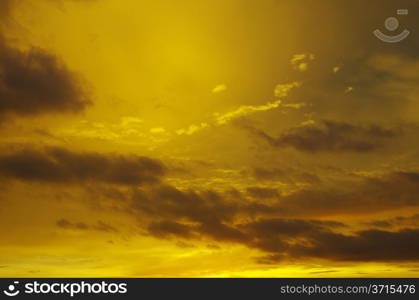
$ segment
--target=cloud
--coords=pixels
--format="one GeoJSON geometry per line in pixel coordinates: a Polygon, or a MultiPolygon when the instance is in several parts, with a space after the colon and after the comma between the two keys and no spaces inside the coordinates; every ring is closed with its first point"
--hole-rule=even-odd
{"type": "Polygon", "coordinates": [[[320,183],[321,179],[316,175],[309,172],[304,171],[300,171],[293,168],[283,168],[285,169],[277,168],[269,168],[255,167],[245,172],[245,173],[260,181],[280,181],[288,183],[306,183],[311,184],[320,183]]]}
{"type": "Polygon", "coordinates": [[[61,219],[56,222],[56,224],[57,226],[64,229],[68,229],[83,230],[88,230],[88,226],[85,223],[81,222],[73,223],[69,221],[66,219],[61,219]]]}
{"type": "Polygon", "coordinates": [[[227,90],[227,86],[224,84],[220,84],[213,88],[212,93],[216,94],[219,93],[223,92],[227,90]]]}
{"type": "Polygon", "coordinates": [[[192,222],[205,223],[221,222],[231,220],[238,210],[238,203],[230,202],[225,198],[223,198],[220,194],[213,191],[196,192],[191,190],[187,191],[182,191],[174,187],[167,185],[162,185],[151,189],[144,189],[137,190],[133,197],[133,209],[137,212],[164,219],[179,219],[188,220],[192,222]]]}
{"type": "Polygon", "coordinates": [[[334,232],[331,226],[320,226],[304,221],[298,221],[288,226],[284,226],[282,221],[275,221],[263,226],[259,224],[248,224],[252,228],[253,237],[252,242],[254,247],[269,253],[259,261],[263,263],[277,263],[285,259],[306,259],[317,258],[335,261],[370,262],[389,261],[415,261],[419,259],[419,230],[415,229],[405,229],[395,232],[389,231],[371,230],[359,231],[352,234],[345,234],[334,232]]]}
{"type": "Polygon", "coordinates": [[[419,259],[419,229],[405,229],[396,232],[376,230],[372,230],[360,231],[353,235],[347,235],[329,232],[317,232],[311,237],[307,237],[311,246],[299,245],[292,245],[289,250],[295,257],[312,257],[338,261],[360,261],[364,262],[377,261],[415,261],[419,259]]]}
{"type": "Polygon", "coordinates": [[[257,105],[255,106],[251,105],[247,105],[241,106],[234,110],[223,114],[216,114],[216,125],[223,125],[235,119],[242,117],[247,116],[256,112],[267,111],[280,107],[285,107],[300,108],[303,104],[283,104],[281,100],[282,99],[288,96],[290,91],[295,88],[300,86],[302,84],[298,82],[291,82],[293,83],[281,84],[276,86],[274,93],[278,100],[261,105],[257,105]]]}
{"type": "Polygon", "coordinates": [[[227,113],[221,114],[216,115],[216,123],[219,125],[223,125],[235,119],[249,115],[256,112],[265,111],[271,110],[277,108],[281,105],[281,102],[282,101],[278,100],[274,102],[270,102],[263,105],[255,106],[249,105],[241,106],[235,110],[227,113]]]}
{"type": "Polygon", "coordinates": [[[180,129],[175,132],[179,135],[191,135],[205,128],[209,127],[209,124],[204,122],[201,123],[197,125],[193,125],[195,124],[189,126],[188,128],[184,129],[180,129]]]}
{"type": "Polygon", "coordinates": [[[59,112],[79,112],[86,108],[90,103],[89,97],[78,77],[73,73],[69,71],[57,57],[42,50],[33,48],[27,51],[23,51],[10,47],[3,42],[5,41],[0,41],[0,117],[11,114],[11,115],[28,116],[46,113],[59,112]]]}
{"type": "Polygon", "coordinates": [[[315,59],[315,56],[312,54],[295,54],[292,58],[290,62],[294,69],[299,71],[303,72],[307,71],[310,60],[311,61],[315,59]]]}
{"type": "Polygon", "coordinates": [[[31,116],[48,113],[73,113],[83,111],[91,102],[90,95],[83,80],[76,74],[68,69],[59,57],[44,50],[39,48],[31,47],[27,50],[23,50],[16,48],[10,44],[8,40],[4,37],[2,32],[6,31],[13,9],[21,1],[5,0],[0,1],[0,121],[7,116],[31,116]]]}
{"type": "Polygon", "coordinates": [[[417,227],[419,224],[419,214],[413,214],[415,215],[407,216],[400,216],[388,219],[380,220],[376,220],[370,221],[363,223],[367,226],[377,228],[386,228],[401,227],[399,226],[405,227],[410,226],[417,227]]]}
{"type": "Polygon", "coordinates": [[[172,236],[175,236],[184,238],[188,238],[192,237],[192,230],[191,226],[185,225],[177,222],[169,221],[160,221],[158,222],[152,222],[148,227],[148,232],[152,235],[156,237],[165,238],[172,236]]]}
{"type": "Polygon", "coordinates": [[[349,152],[368,153],[382,148],[384,143],[391,139],[401,135],[400,130],[384,128],[378,125],[362,126],[343,122],[324,120],[320,124],[312,123],[292,128],[281,135],[277,138],[272,137],[263,131],[248,127],[251,132],[265,140],[272,146],[278,148],[292,147],[297,150],[308,153],[329,152],[349,152]]]}
{"type": "Polygon", "coordinates": [[[13,153],[0,155],[0,176],[11,178],[23,181],[34,181],[52,183],[80,183],[92,181],[123,185],[135,185],[159,182],[161,177],[165,174],[166,170],[164,165],[158,161],[146,157],[136,156],[108,155],[96,153],[80,153],[74,152],[60,148],[48,148],[43,151],[31,149],[26,149],[13,153]]]}
{"type": "Polygon", "coordinates": [[[301,103],[284,103],[280,100],[288,96],[291,90],[302,85],[298,82],[290,82],[292,83],[280,84],[275,87],[274,93],[277,100],[261,105],[243,105],[231,111],[224,113],[214,113],[214,120],[208,123],[202,122],[196,126],[195,124],[191,125],[187,128],[183,128],[176,131],[177,135],[191,135],[204,129],[213,126],[220,126],[225,125],[237,119],[254,114],[254,113],[259,112],[267,111],[281,107],[286,108],[300,109],[305,104],[301,103]]]}
{"type": "Polygon", "coordinates": [[[102,221],[98,221],[96,224],[92,225],[87,225],[86,223],[82,222],[72,222],[68,220],[63,218],[64,219],[61,219],[56,222],[56,226],[63,229],[76,230],[86,231],[89,230],[93,230],[105,232],[118,232],[118,230],[112,226],[102,221]]]}
{"type": "Polygon", "coordinates": [[[150,133],[159,134],[165,133],[167,131],[162,127],[154,127],[156,128],[151,128],[150,131],[150,133]]]}
{"type": "Polygon", "coordinates": [[[346,88],[344,92],[346,94],[353,92],[354,88],[350,86],[346,88]]]}
{"type": "MultiPolygon", "coordinates": [[[[419,174],[412,172],[394,172],[384,175],[358,178],[353,181],[339,181],[339,187],[335,183],[330,186],[323,184],[311,185],[293,193],[281,195],[276,189],[256,186],[247,188],[244,193],[218,192],[207,190],[200,191],[180,189],[166,184],[140,187],[134,190],[129,205],[129,212],[138,219],[140,226],[144,227],[149,235],[158,238],[178,240],[200,240],[205,239],[215,242],[225,242],[238,244],[261,251],[266,254],[259,259],[259,263],[275,263],[286,260],[324,259],[334,261],[355,261],[362,262],[389,261],[409,261],[419,259],[419,244],[408,240],[419,239],[419,229],[404,226],[417,226],[413,219],[418,217],[398,217],[390,222],[398,224],[397,231],[374,230],[375,225],[366,223],[367,229],[363,230],[348,224],[329,219],[344,215],[363,215],[418,206],[419,174]],[[260,202],[269,198],[269,202],[260,202]]],[[[270,175],[282,174],[275,170],[270,175]]]]}
{"type": "Polygon", "coordinates": [[[419,238],[419,229],[405,229],[393,232],[391,231],[371,230],[358,231],[351,234],[345,234],[336,231],[347,227],[344,223],[333,221],[290,219],[275,218],[271,219],[263,219],[240,224],[233,226],[220,223],[204,223],[198,226],[181,224],[174,222],[166,221],[150,224],[149,233],[160,238],[174,237],[183,238],[199,238],[199,236],[206,236],[217,241],[225,241],[237,243],[260,250],[267,254],[257,260],[261,263],[277,263],[284,260],[303,259],[324,259],[332,261],[374,262],[385,261],[414,261],[419,259],[419,238]]]}
{"type": "Polygon", "coordinates": [[[307,216],[311,217],[318,216],[351,215],[358,215],[388,211],[396,209],[411,207],[417,207],[419,203],[417,196],[419,192],[419,174],[412,172],[393,172],[381,176],[364,178],[360,181],[347,181],[341,180],[332,184],[332,186],[317,186],[317,185],[306,187],[296,192],[280,198],[278,203],[273,205],[268,208],[263,208],[264,211],[270,211],[285,216],[307,216]]]}
{"type": "Polygon", "coordinates": [[[153,223],[149,226],[149,234],[161,238],[174,237],[191,239],[205,236],[218,241],[227,241],[242,244],[248,247],[259,249],[267,254],[258,261],[262,263],[277,263],[281,260],[318,258],[335,261],[360,261],[364,262],[385,261],[411,261],[419,259],[419,241],[419,229],[404,229],[396,232],[375,230],[358,231],[352,234],[344,234],[335,231],[347,227],[342,222],[329,221],[273,218],[275,219],[263,219],[239,224],[234,226],[216,222],[203,223],[199,225],[187,225],[169,221],[153,223]]]}
{"type": "Polygon", "coordinates": [[[251,197],[264,199],[265,198],[275,198],[279,196],[279,193],[277,189],[270,188],[252,187],[248,187],[246,191],[251,197]]]}

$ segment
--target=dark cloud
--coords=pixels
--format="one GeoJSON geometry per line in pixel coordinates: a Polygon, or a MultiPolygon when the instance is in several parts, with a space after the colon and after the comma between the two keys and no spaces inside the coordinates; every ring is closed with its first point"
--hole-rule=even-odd
{"type": "Polygon", "coordinates": [[[396,172],[378,177],[366,178],[359,182],[344,182],[336,183],[336,187],[319,187],[305,188],[297,192],[286,197],[283,197],[277,207],[277,211],[286,215],[306,215],[311,216],[315,215],[354,214],[361,214],[384,211],[406,207],[414,207],[419,205],[419,200],[417,196],[419,192],[419,180],[416,173],[396,172]]]}
{"type": "Polygon", "coordinates": [[[406,229],[394,232],[389,231],[371,230],[360,231],[353,234],[343,234],[334,231],[346,226],[342,223],[329,221],[287,219],[264,219],[235,226],[229,226],[219,223],[210,224],[204,223],[198,226],[186,225],[174,222],[165,221],[151,224],[149,228],[149,233],[157,237],[163,237],[174,236],[180,238],[188,238],[206,236],[218,241],[226,241],[239,243],[252,248],[256,248],[268,254],[258,261],[264,263],[275,263],[285,259],[304,259],[317,258],[338,261],[361,261],[365,262],[380,261],[413,261],[419,259],[419,230],[413,229],[406,229]]]}
{"type": "Polygon", "coordinates": [[[193,222],[209,224],[218,223],[231,220],[239,210],[239,203],[224,198],[218,193],[211,191],[198,192],[194,191],[183,191],[168,185],[164,185],[148,190],[137,190],[133,197],[133,208],[138,212],[144,213],[151,216],[166,219],[181,219],[193,222]]]}
{"type": "MultiPolygon", "coordinates": [[[[250,188],[246,194],[226,192],[222,194],[212,191],[197,192],[189,190],[183,191],[168,185],[156,186],[149,188],[137,189],[132,196],[131,211],[142,219],[144,215],[154,220],[164,221],[163,226],[155,227],[152,231],[162,233],[166,228],[167,234],[174,235],[176,230],[182,229],[183,237],[192,232],[218,239],[234,241],[247,239],[243,232],[243,227],[236,227],[237,222],[243,218],[261,218],[260,224],[254,222],[253,226],[268,226],[262,222],[264,218],[312,218],[348,215],[362,215],[419,206],[419,201],[417,197],[419,190],[419,180],[416,173],[396,172],[376,177],[361,178],[354,181],[343,181],[330,185],[312,185],[290,194],[284,195],[277,194],[276,190],[257,187],[250,188]],[[259,201],[270,197],[271,202],[267,203],[259,201]],[[177,222],[175,224],[166,222],[177,222]]],[[[297,223],[317,229],[320,225],[315,222],[297,223]]],[[[280,228],[297,228],[296,224],[280,223],[280,228]]],[[[406,226],[414,223],[403,222],[406,226]]],[[[301,227],[306,231],[309,227],[301,227]]],[[[326,225],[333,226],[332,222],[326,225]]],[[[250,230],[251,226],[245,229],[250,230]]]]}
{"type": "Polygon", "coordinates": [[[66,219],[61,219],[56,222],[56,224],[57,226],[64,229],[69,229],[84,230],[88,230],[88,226],[85,223],[81,222],[73,223],[69,221],[66,219]]]}
{"type": "Polygon", "coordinates": [[[256,179],[262,181],[279,181],[289,183],[300,183],[317,184],[321,182],[321,179],[316,175],[309,172],[301,171],[296,170],[292,168],[283,168],[285,169],[277,168],[268,168],[256,167],[251,169],[245,173],[249,174],[256,179]]]}
{"type": "MultiPolygon", "coordinates": [[[[415,172],[395,172],[383,176],[365,178],[338,189],[321,187],[316,191],[314,186],[286,196],[277,195],[278,199],[270,204],[261,204],[258,199],[273,196],[273,190],[268,189],[269,196],[264,194],[267,190],[263,188],[252,188],[248,199],[241,195],[233,197],[230,192],[222,194],[211,191],[183,191],[167,185],[140,189],[134,195],[131,212],[137,215],[142,221],[149,219],[154,220],[146,226],[149,234],[158,238],[199,239],[205,238],[218,242],[236,243],[262,251],[267,254],[257,260],[261,263],[275,264],[283,260],[323,259],[337,261],[371,262],[378,261],[414,261],[419,259],[419,230],[409,226],[415,226],[414,220],[417,216],[395,218],[386,222],[401,226],[397,231],[368,229],[355,231],[347,224],[331,220],[315,220],[316,216],[329,216],[341,214],[355,214],[372,213],[418,205],[419,177],[415,172]]],[[[367,228],[385,224],[371,224],[367,228]]]]}
{"type": "Polygon", "coordinates": [[[397,232],[374,230],[359,231],[354,235],[347,235],[329,232],[319,232],[307,238],[310,244],[309,246],[301,245],[293,245],[289,250],[295,257],[312,257],[343,261],[414,261],[419,259],[419,230],[415,229],[405,229],[397,232]]]}
{"type": "Polygon", "coordinates": [[[216,240],[233,242],[242,241],[246,238],[241,231],[228,224],[242,211],[241,204],[229,193],[222,195],[212,191],[204,191],[200,192],[192,191],[183,191],[167,185],[149,190],[138,190],[133,197],[133,208],[131,211],[139,216],[139,219],[143,219],[141,216],[145,215],[162,221],[154,222],[148,227],[149,233],[158,237],[164,237],[177,236],[183,238],[195,236],[206,236],[216,240]],[[227,198],[230,194],[231,199],[227,198]]]}
{"type": "Polygon", "coordinates": [[[279,196],[279,193],[277,189],[269,188],[254,187],[250,187],[246,190],[248,194],[248,195],[255,198],[259,198],[263,199],[266,198],[275,198],[279,196]]]}
{"type": "Polygon", "coordinates": [[[241,243],[246,243],[249,238],[244,232],[237,228],[233,226],[229,225],[219,222],[206,222],[201,224],[198,229],[199,233],[209,237],[218,241],[223,241],[241,243]]]}
{"type": "Polygon", "coordinates": [[[58,57],[40,49],[32,48],[26,51],[22,51],[11,47],[0,41],[0,117],[8,115],[13,115],[28,116],[46,113],[63,112],[79,112],[91,103],[89,97],[82,85],[79,78],[65,67],[58,57]]]}
{"type": "Polygon", "coordinates": [[[267,141],[271,146],[279,148],[290,147],[303,152],[313,153],[322,152],[369,152],[374,151],[382,147],[384,142],[401,134],[400,131],[392,129],[386,129],[377,125],[366,126],[366,127],[343,122],[323,120],[320,124],[312,124],[293,128],[280,135],[278,138],[274,138],[263,131],[255,129],[252,130],[253,133],[267,141]]]}
{"type": "MultiPolygon", "coordinates": [[[[75,73],[68,69],[58,56],[41,49],[32,47],[27,50],[22,50],[15,47],[5,38],[2,32],[7,31],[12,15],[12,11],[19,5],[24,4],[24,1],[12,0],[0,0],[0,120],[10,115],[25,116],[30,116],[47,113],[68,113],[79,112],[85,109],[91,102],[90,95],[86,87],[86,83],[75,73]]],[[[53,3],[59,1],[50,1],[53,3]]]]}
{"type": "Polygon", "coordinates": [[[417,227],[419,224],[419,214],[413,214],[415,215],[407,216],[400,216],[383,220],[378,220],[366,222],[364,222],[364,225],[371,227],[384,228],[390,228],[402,226],[402,227],[411,226],[417,227]]]}
{"type": "Polygon", "coordinates": [[[90,225],[85,224],[87,223],[81,222],[72,222],[66,219],[61,219],[56,222],[56,224],[58,227],[63,229],[80,230],[82,231],[93,230],[105,232],[118,232],[118,230],[112,226],[102,221],[98,221],[96,224],[90,225]]]}
{"type": "Polygon", "coordinates": [[[415,229],[406,229],[394,232],[388,231],[372,230],[360,231],[350,235],[343,234],[334,232],[327,229],[315,229],[310,231],[297,234],[294,238],[284,242],[278,235],[272,235],[267,238],[263,236],[264,232],[258,232],[255,246],[261,250],[270,253],[260,260],[261,263],[276,263],[284,259],[302,259],[317,258],[336,261],[371,262],[376,261],[417,261],[419,258],[419,230],[415,229]]]}
{"type": "Polygon", "coordinates": [[[33,181],[53,183],[80,183],[92,181],[124,185],[134,185],[159,182],[161,177],[165,174],[165,167],[161,162],[145,157],[136,156],[108,155],[96,153],[78,153],[60,148],[48,148],[43,151],[28,149],[9,154],[0,154],[0,176],[26,181],[33,181]]]}
{"type": "Polygon", "coordinates": [[[256,248],[268,254],[257,260],[261,263],[277,263],[282,260],[303,259],[309,259],[316,258],[337,261],[356,261],[360,262],[387,261],[415,261],[419,259],[419,229],[405,229],[394,232],[390,231],[372,230],[359,231],[352,234],[344,234],[335,231],[347,226],[341,223],[332,221],[304,220],[296,219],[265,219],[234,226],[229,226],[221,224],[213,225],[204,224],[200,226],[192,226],[166,221],[152,224],[149,228],[149,233],[157,237],[163,237],[174,236],[180,238],[188,238],[206,236],[218,241],[228,241],[242,244],[251,248],[256,248]]]}
{"type": "Polygon", "coordinates": [[[152,222],[148,227],[148,232],[152,235],[157,237],[164,238],[168,237],[175,236],[183,238],[190,238],[192,237],[192,233],[193,231],[191,226],[185,225],[177,222],[169,221],[162,221],[158,222],[152,222]]]}

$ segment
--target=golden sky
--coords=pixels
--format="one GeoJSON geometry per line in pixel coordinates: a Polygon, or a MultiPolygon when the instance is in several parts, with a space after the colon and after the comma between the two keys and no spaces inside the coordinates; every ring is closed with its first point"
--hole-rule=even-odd
{"type": "Polygon", "coordinates": [[[200,277],[418,277],[419,271],[419,66],[418,1],[333,0],[0,0],[0,276],[200,277]],[[413,31],[406,41],[387,45],[374,37],[372,31],[384,28],[384,20],[401,8],[409,9],[409,16],[398,16],[401,27],[413,31]]]}

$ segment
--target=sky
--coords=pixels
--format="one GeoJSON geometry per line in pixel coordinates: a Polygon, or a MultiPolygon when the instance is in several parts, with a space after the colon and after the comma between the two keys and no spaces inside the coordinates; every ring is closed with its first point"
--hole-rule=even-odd
{"type": "Polygon", "coordinates": [[[418,1],[362,0],[176,0],[0,0],[0,277],[417,277],[419,273],[419,70],[418,1]],[[387,44],[372,35],[376,28],[391,36],[410,29],[410,35],[401,43],[387,44]],[[392,16],[399,20],[400,26],[393,33],[386,29],[383,21],[392,16]],[[397,16],[397,9],[408,9],[410,14],[397,16]]]}

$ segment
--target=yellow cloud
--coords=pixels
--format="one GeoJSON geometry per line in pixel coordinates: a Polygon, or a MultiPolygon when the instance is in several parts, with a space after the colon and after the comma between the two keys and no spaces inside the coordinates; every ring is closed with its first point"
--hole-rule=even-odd
{"type": "Polygon", "coordinates": [[[298,70],[302,72],[307,71],[308,67],[308,61],[311,61],[315,59],[315,58],[314,54],[295,54],[292,58],[290,62],[294,69],[298,70]]]}
{"type": "Polygon", "coordinates": [[[289,92],[293,89],[301,86],[302,84],[299,82],[291,82],[293,83],[279,84],[275,87],[274,93],[277,98],[283,98],[288,96],[289,92]]]}
{"type": "Polygon", "coordinates": [[[345,89],[345,94],[351,93],[354,89],[352,86],[350,86],[345,89]]]}
{"type": "Polygon", "coordinates": [[[164,128],[160,127],[155,127],[157,128],[152,128],[150,129],[150,133],[160,134],[161,133],[165,133],[166,131],[164,128]]]}
{"type": "Polygon", "coordinates": [[[218,85],[215,87],[214,88],[212,91],[213,94],[214,92],[214,94],[223,92],[227,90],[227,86],[225,84],[222,84],[218,85]]]}
{"type": "Polygon", "coordinates": [[[285,107],[296,107],[293,105],[286,105],[288,104],[283,105],[281,99],[287,97],[289,93],[292,89],[301,85],[301,83],[297,82],[291,82],[293,83],[281,84],[277,85],[274,92],[278,100],[264,104],[265,105],[253,106],[249,105],[241,106],[235,110],[224,114],[216,114],[216,125],[222,125],[227,123],[234,119],[252,114],[256,112],[265,111],[277,108],[281,105],[285,107]]]}
{"type": "Polygon", "coordinates": [[[209,124],[203,122],[198,125],[194,125],[194,124],[189,126],[188,128],[184,129],[180,129],[175,132],[179,135],[191,135],[198,131],[199,131],[209,126],[209,124]]]}
{"type": "MultiPolygon", "coordinates": [[[[211,124],[217,126],[224,125],[232,121],[232,120],[258,112],[267,111],[280,107],[297,109],[301,108],[305,104],[299,103],[282,103],[282,99],[288,96],[289,92],[293,89],[302,85],[300,82],[291,82],[293,83],[279,84],[275,87],[274,94],[277,100],[261,105],[245,105],[241,106],[236,109],[229,112],[223,114],[219,113],[214,113],[214,119],[211,124]]],[[[202,123],[198,125],[191,125],[185,129],[180,129],[175,132],[179,135],[191,135],[211,125],[207,123],[202,123]]]]}

